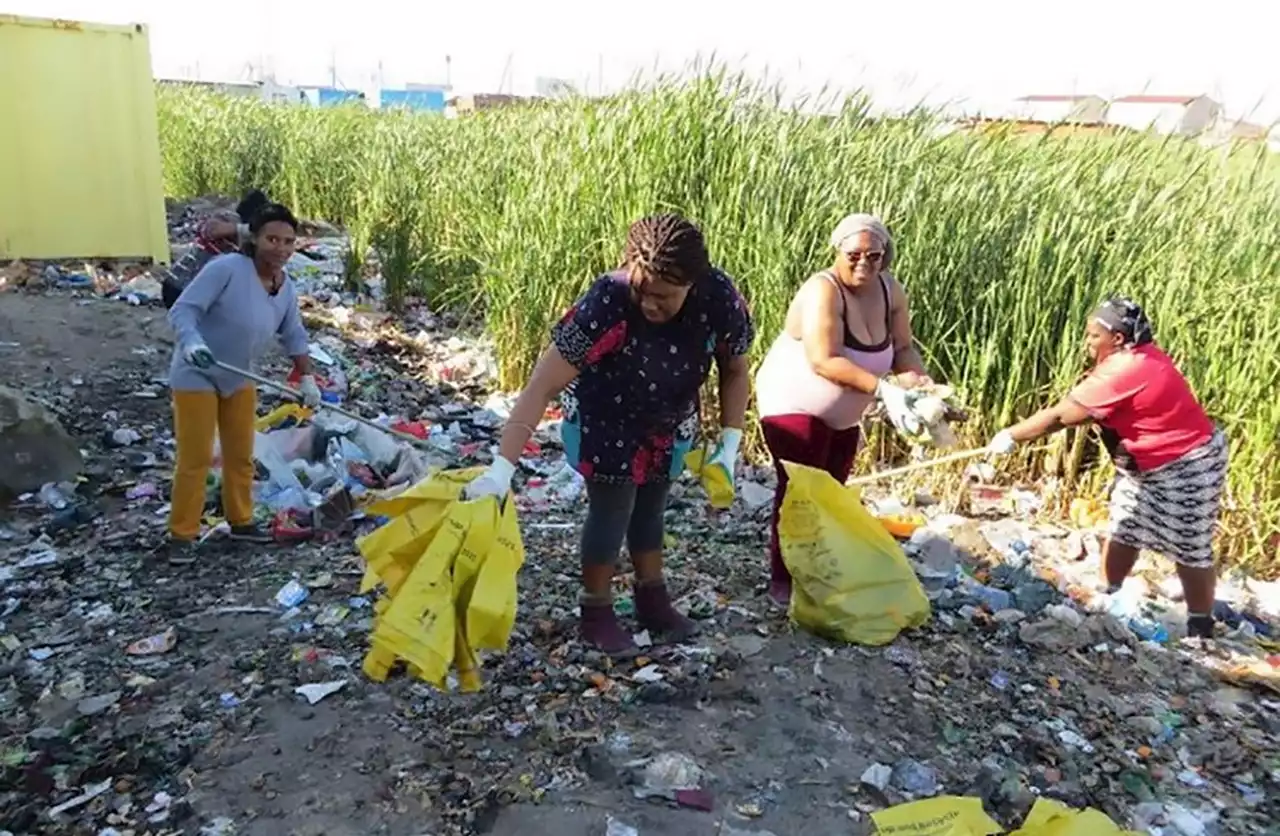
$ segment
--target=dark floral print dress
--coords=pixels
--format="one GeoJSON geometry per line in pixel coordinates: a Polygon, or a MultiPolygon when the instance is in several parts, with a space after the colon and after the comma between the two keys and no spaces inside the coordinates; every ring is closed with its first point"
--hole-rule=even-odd
{"type": "Polygon", "coordinates": [[[677,478],[698,434],[699,390],[709,375],[713,360],[747,355],[755,334],[746,304],[728,276],[716,269],[706,280],[692,287],[680,312],[669,323],[651,324],[635,303],[625,274],[613,273],[600,277],[563,317],[553,331],[553,342],[565,359],[581,371],[579,376],[562,394],[563,417],[562,434],[568,459],[586,479],[603,482],[644,484],[677,478]]]}

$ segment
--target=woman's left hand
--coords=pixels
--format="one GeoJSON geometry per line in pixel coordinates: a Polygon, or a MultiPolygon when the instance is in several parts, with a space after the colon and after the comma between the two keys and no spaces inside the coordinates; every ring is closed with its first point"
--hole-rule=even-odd
{"type": "Polygon", "coordinates": [[[743,430],[734,428],[723,428],[721,434],[718,445],[712,456],[712,461],[722,464],[732,480],[735,470],[739,455],[739,449],[743,430]]]}
{"type": "Polygon", "coordinates": [[[322,397],[314,376],[312,375],[304,375],[299,382],[299,393],[301,394],[304,405],[309,408],[314,408],[319,406],[322,401],[322,397]]]}

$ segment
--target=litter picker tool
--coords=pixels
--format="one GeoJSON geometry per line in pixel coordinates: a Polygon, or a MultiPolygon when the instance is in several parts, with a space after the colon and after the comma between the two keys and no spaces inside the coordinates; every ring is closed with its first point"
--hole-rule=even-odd
{"type": "Polygon", "coordinates": [[[988,455],[990,451],[985,447],[976,449],[961,451],[923,461],[912,463],[904,466],[862,476],[847,481],[846,485],[852,486],[868,484],[885,479],[899,476],[918,471],[988,455]]]}
{"type": "MultiPolygon", "coordinates": [[[[410,434],[385,427],[337,405],[322,401],[318,406],[355,421],[425,450],[432,450],[431,446],[424,440],[410,434]]],[[[303,397],[298,390],[247,370],[216,360],[214,366],[236,374],[249,380],[301,401],[303,397]]]]}

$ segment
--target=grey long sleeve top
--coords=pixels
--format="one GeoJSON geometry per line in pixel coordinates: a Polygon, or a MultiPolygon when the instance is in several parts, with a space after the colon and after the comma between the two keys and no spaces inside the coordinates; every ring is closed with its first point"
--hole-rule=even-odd
{"type": "Polygon", "coordinates": [[[168,318],[176,336],[175,349],[170,369],[170,387],[174,390],[213,390],[222,395],[229,395],[252,383],[238,375],[218,368],[202,370],[184,360],[184,349],[194,343],[203,342],[218,361],[252,371],[257,362],[276,340],[290,358],[308,354],[308,336],[301,319],[294,283],[286,276],[274,297],[264,288],[251,258],[236,252],[214,258],[197,274],[169,311],[168,318]]]}

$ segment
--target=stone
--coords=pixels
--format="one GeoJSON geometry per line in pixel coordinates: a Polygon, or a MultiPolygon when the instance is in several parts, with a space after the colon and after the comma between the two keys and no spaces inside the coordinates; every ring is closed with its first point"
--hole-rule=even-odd
{"type": "Polygon", "coordinates": [[[81,471],[83,460],[79,447],[47,409],[11,387],[0,385],[0,492],[16,495],[39,489],[44,484],[71,480],[81,471]]]}

